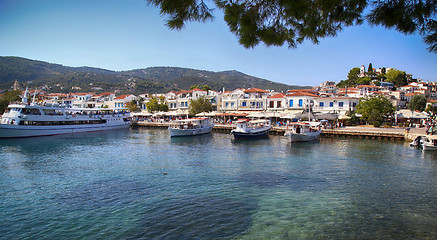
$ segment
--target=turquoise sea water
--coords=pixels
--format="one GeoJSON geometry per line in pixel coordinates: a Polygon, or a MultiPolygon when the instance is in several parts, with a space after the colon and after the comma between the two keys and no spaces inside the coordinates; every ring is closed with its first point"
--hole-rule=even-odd
{"type": "Polygon", "coordinates": [[[229,134],[215,133],[196,137],[170,138],[166,130],[130,129],[105,132],[0,141],[0,238],[5,239],[328,239],[437,239],[437,153],[424,153],[401,142],[373,140],[323,138],[319,142],[292,144],[281,136],[271,136],[266,139],[234,142],[229,134]]]}

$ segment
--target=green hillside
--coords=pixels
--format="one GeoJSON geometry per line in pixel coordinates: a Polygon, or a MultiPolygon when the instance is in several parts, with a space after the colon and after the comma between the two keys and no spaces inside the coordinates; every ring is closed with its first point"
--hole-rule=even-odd
{"type": "Polygon", "coordinates": [[[23,86],[28,86],[32,88],[39,87],[43,87],[54,92],[95,91],[93,92],[106,91],[114,91],[118,90],[122,93],[131,93],[135,94],[148,93],[164,93],[173,90],[185,90],[194,85],[202,86],[206,85],[210,86],[213,90],[219,91],[223,89],[230,90],[238,88],[257,88],[284,91],[291,89],[305,88],[301,86],[292,86],[271,81],[247,75],[237,71],[214,72],[210,71],[173,67],[153,67],[120,72],[90,67],[71,67],[23,58],[15,57],[0,57],[0,89],[8,90],[16,79],[23,86]],[[103,90],[95,90],[100,88],[103,90]]]}

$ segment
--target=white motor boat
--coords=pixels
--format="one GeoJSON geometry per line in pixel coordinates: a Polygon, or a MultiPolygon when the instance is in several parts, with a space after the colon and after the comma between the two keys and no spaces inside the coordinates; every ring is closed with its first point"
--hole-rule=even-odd
{"type": "Polygon", "coordinates": [[[426,136],[418,136],[409,144],[411,147],[415,147],[422,148],[422,150],[426,151],[437,150],[437,139],[433,139],[426,136]]]}
{"type": "Polygon", "coordinates": [[[428,141],[423,141],[422,147],[423,149],[423,151],[433,151],[437,150],[437,139],[432,139],[428,138],[427,137],[428,141]]]}
{"type": "Polygon", "coordinates": [[[212,131],[214,124],[212,119],[204,117],[199,117],[201,118],[192,118],[180,120],[178,120],[168,128],[170,133],[171,137],[186,136],[190,136],[204,134],[209,133],[212,131]]]}
{"type": "Polygon", "coordinates": [[[237,121],[236,125],[236,129],[233,129],[231,132],[233,135],[235,139],[248,138],[259,138],[267,136],[267,135],[272,127],[269,122],[270,121],[264,120],[254,120],[250,121],[249,119],[242,119],[237,121]]]}
{"type": "Polygon", "coordinates": [[[292,126],[288,126],[286,131],[284,135],[285,136],[291,141],[289,142],[306,142],[316,140],[320,137],[321,131],[320,122],[295,122],[290,124],[292,126]]]}
{"type": "Polygon", "coordinates": [[[27,90],[21,102],[11,103],[5,112],[2,116],[0,124],[0,138],[30,137],[56,135],[108,130],[113,129],[130,127],[130,115],[125,108],[73,108],[65,106],[61,106],[52,104],[41,105],[27,102],[27,90]]]}

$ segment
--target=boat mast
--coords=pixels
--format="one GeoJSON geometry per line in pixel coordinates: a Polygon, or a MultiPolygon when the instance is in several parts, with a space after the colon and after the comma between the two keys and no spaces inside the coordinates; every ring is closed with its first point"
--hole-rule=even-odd
{"type": "Polygon", "coordinates": [[[22,98],[22,102],[23,104],[27,104],[28,103],[27,98],[28,93],[28,89],[27,86],[24,94],[22,98]]]}
{"type": "Polygon", "coordinates": [[[32,105],[34,105],[36,96],[37,88],[36,88],[34,93],[32,101],[32,105]]]}

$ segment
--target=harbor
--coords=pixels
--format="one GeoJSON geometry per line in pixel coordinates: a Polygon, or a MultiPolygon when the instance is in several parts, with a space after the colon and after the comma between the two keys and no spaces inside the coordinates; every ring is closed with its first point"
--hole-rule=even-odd
{"type": "Polygon", "coordinates": [[[0,233],[4,239],[54,239],[58,238],[77,239],[303,239],[434,239],[437,234],[435,199],[437,194],[436,151],[424,152],[401,141],[336,137],[321,137],[319,141],[292,144],[283,136],[271,135],[267,138],[248,141],[234,141],[232,134],[218,132],[191,137],[172,138],[164,125],[149,128],[141,127],[89,133],[70,134],[46,137],[0,140],[0,193],[2,200],[0,208],[0,233]]]}

